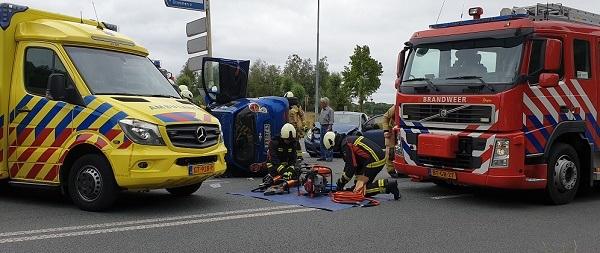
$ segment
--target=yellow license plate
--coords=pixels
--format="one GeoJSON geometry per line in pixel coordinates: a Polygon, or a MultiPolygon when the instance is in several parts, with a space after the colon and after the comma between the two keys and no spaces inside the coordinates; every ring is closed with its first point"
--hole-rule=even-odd
{"type": "Polygon", "coordinates": [[[213,173],[215,169],[214,163],[208,163],[210,164],[205,164],[189,165],[189,174],[190,176],[194,175],[198,175],[205,174],[213,173]]]}
{"type": "Polygon", "coordinates": [[[447,179],[451,179],[455,180],[457,179],[456,174],[455,172],[443,170],[437,170],[435,169],[431,171],[431,175],[435,177],[438,177],[447,179]]]}

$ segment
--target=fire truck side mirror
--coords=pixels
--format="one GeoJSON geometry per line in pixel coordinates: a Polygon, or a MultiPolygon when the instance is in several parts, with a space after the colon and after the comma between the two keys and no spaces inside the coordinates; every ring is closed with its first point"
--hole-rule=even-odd
{"type": "Polygon", "coordinates": [[[404,66],[405,52],[407,51],[403,50],[399,53],[397,61],[397,68],[396,75],[397,77],[395,81],[395,89],[399,89],[398,88],[401,82],[401,78],[403,73],[404,66]]]}
{"type": "Polygon", "coordinates": [[[401,82],[405,65],[406,57],[406,53],[411,47],[413,45],[408,42],[404,44],[406,45],[405,46],[398,55],[397,62],[397,67],[395,84],[394,84],[396,89],[398,89],[401,82]]]}
{"type": "Polygon", "coordinates": [[[540,87],[547,88],[553,87],[557,87],[559,83],[559,75],[555,73],[541,73],[539,79],[539,83],[540,87]]]}
{"type": "Polygon", "coordinates": [[[548,39],[546,42],[544,58],[544,70],[547,72],[557,72],[560,70],[562,61],[562,42],[557,39],[548,39]]]}

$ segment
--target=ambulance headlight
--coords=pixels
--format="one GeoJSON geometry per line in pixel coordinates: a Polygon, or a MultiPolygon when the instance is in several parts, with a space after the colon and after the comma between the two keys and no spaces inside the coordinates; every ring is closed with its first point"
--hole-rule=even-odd
{"type": "Polygon", "coordinates": [[[510,142],[508,139],[497,139],[495,140],[494,151],[491,166],[492,167],[508,167],[509,154],[510,142]]]}
{"type": "Polygon", "coordinates": [[[127,137],[137,144],[148,145],[153,145],[160,146],[165,145],[160,133],[157,125],[150,123],[138,120],[132,119],[124,119],[118,122],[127,137]]]}

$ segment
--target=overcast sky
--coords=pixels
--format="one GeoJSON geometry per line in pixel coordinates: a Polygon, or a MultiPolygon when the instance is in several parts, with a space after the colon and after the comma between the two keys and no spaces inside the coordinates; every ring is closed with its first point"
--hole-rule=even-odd
{"type": "MultiPolygon", "coordinates": [[[[443,0],[422,0],[418,1],[396,0],[321,0],[320,56],[327,56],[331,71],[341,71],[347,63],[355,45],[368,45],[371,49],[372,56],[383,64],[382,86],[373,97],[374,101],[393,103],[394,99],[393,83],[396,57],[404,42],[416,31],[425,29],[436,21],[443,0]]],[[[211,0],[211,9],[213,33],[213,55],[226,58],[255,60],[259,58],[273,64],[283,65],[288,55],[297,54],[304,58],[316,59],[316,30],[317,0],[211,0]]],[[[133,38],[140,44],[149,49],[151,58],[162,60],[163,67],[177,74],[187,59],[185,24],[204,15],[200,12],[165,7],[164,0],[96,0],[95,3],[100,20],[118,25],[121,32],[133,38]]],[[[439,18],[439,22],[457,21],[464,12],[464,19],[468,19],[467,8],[475,6],[484,7],[484,16],[497,16],[502,7],[534,5],[537,1],[447,0],[439,18]]],[[[91,0],[8,0],[14,3],[79,17],[81,11],[85,18],[95,18],[91,0]]],[[[564,5],[593,12],[600,13],[600,0],[563,0],[564,5]]]]}

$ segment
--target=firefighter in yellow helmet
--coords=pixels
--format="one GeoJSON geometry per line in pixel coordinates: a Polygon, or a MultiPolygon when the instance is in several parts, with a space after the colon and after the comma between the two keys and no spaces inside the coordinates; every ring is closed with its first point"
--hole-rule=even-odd
{"type": "MultiPolygon", "coordinates": [[[[361,136],[350,136],[345,138],[342,145],[345,165],[342,177],[336,182],[337,190],[343,190],[345,185],[355,177],[355,185],[352,191],[358,192],[366,196],[372,196],[381,193],[389,193],[394,195],[394,199],[399,200],[400,194],[396,180],[380,179],[375,181],[375,178],[385,165],[385,154],[380,146],[368,139],[361,136]]],[[[326,149],[331,149],[335,143],[335,133],[330,131],[325,134],[324,139],[324,145],[326,149]]]]}
{"type": "Polygon", "coordinates": [[[395,171],[394,165],[393,164],[395,143],[396,145],[394,134],[392,131],[395,125],[395,115],[396,109],[395,111],[396,106],[394,105],[388,109],[386,113],[382,116],[382,128],[384,133],[385,143],[385,152],[386,168],[389,175],[393,178],[402,177],[406,177],[406,176],[395,171]]]}
{"type": "Polygon", "coordinates": [[[297,156],[302,159],[302,150],[300,144],[300,139],[304,137],[304,112],[299,104],[298,98],[294,97],[294,95],[290,90],[283,95],[287,98],[289,105],[288,123],[292,124],[295,127],[297,136],[296,137],[296,145],[297,156]]]}

